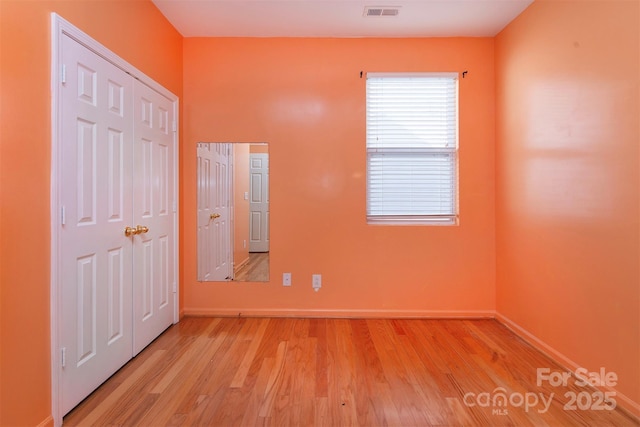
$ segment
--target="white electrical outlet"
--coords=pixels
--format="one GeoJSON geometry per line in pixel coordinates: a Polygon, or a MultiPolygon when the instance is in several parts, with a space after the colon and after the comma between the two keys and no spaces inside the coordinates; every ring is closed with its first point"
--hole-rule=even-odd
{"type": "Polygon", "coordinates": [[[313,289],[317,292],[322,286],[322,278],[321,274],[313,274],[312,277],[312,285],[313,289]]]}
{"type": "Polygon", "coordinates": [[[292,284],[292,277],[291,273],[283,273],[283,286],[291,286],[292,284]]]}

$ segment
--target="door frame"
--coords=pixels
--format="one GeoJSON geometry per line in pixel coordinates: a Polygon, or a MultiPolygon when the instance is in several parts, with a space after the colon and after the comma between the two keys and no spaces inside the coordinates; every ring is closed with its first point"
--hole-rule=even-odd
{"type": "Polygon", "coordinates": [[[141,82],[169,99],[173,104],[175,121],[173,125],[174,192],[172,204],[174,215],[173,227],[174,231],[174,267],[173,290],[174,295],[173,324],[179,322],[179,226],[179,211],[178,207],[179,193],[178,181],[179,169],[178,131],[179,117],[179,98],[146,75],[66,20],[56,13],[51,13],[51,134],[50,219],[51,235],[50,284],[50,322],[51,344],[51,404],[54,426],[61,426],[63,416],[59,401],[60,373],[61,360],[59,327],[61,294],[59,287],[59,242],[58,228],[62,215],[58,190],[60,169],[62,165],[61,152],[60,100],[59,81],[62,75],[61,41],[64,34],[126,72],[141,82]]]}

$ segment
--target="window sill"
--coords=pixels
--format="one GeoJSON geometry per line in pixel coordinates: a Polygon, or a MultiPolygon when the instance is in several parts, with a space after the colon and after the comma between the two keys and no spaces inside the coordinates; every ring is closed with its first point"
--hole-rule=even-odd
{"type": "Polygon", "coordinates": [[[434,216],[430,217],[410,216],[367,216],[367,224],[372,225],[408,226],[455,226],[459,225],[459,220],[457,216],[434,216]]]}

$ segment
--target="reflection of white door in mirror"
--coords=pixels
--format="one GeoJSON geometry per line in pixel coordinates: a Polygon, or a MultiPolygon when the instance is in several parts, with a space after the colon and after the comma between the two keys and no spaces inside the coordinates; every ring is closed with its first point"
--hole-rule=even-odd
{"type": "Polygon", "coordinates": [[[233,272],[230,239],[231,233],[230,206],[232,190],[232,182],[230,178],[230,166],[232,162],[232,153],[231,144],[225,143],[214,144],[204,143],[199,143],[197,148],[198,216],[198,229],[197,233],[198,247],[198,281],[222,281],[229,280],[233,272]]]}
{"type": "Polygon", "coordinates": [[[263,142],[249,143],[230,142],[210,143],[197,143],[197,281],[236,281],[269,282],[269,247],[270,243],[269,222],[269,159],[268,144],[263,142]]]}
{"type": "Polygon", "coordinates": [[[269,159],[267,153],[252,153],[250,156],[250,233],[249,252],[269,252],[269,199],[268,188],[269,170],[268,163],[269,159]]]}

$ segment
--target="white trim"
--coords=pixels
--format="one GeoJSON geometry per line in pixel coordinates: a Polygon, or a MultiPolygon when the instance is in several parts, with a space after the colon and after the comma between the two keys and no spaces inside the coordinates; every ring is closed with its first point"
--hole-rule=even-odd
{"type": "Polygon", "coordinates": [[[179,250],[179,140],[179,101],[178,97],[79,29],[56,13],[51,13],[51,172],[50,203],[51,249],[50,315],[51,331],[51,404],[53,423],[55,427],[62,426],[62,416],[59,397],[60,393],[59,321],[60,294],[58,291],[59,273],[58,269],[59,243],[58,229],[60,216],[60,204],[58,190],[58,179],[60,162],[59,143],[60,139],[59,112],[60,95],[59,90],[59,74],[62,63],[60,46],[62,35],[65,34],[106,60],[110,62],[171,101],[173,104],[175,121],[174,144],[174,184],[175,200],[174,231],[175,235],[174,244],[175,261],[174,272],[174,281],[176,288],[174,295],[174,324],[178,322],[180,317],[179,308],[179,250]]]}
{"type": "MultiPolygon", "coordinates": [[[[574,372],[582,366],[580,365],[554,348],[532,333],[515,322],[496,311],[495,319],[501,323],[516,335],[558,364],[567,371],[574,372]]],[[[597,386],[599,387],[590,386],[597,390],[607,391],[611,391],[615,393],[615,398],[618,403],[617,407],[628,413],[630,415],[640,420],[640,404],[623,394],[614,387],[597,386]]]]}
{"type": "Polygon", "coordinates": [[[247,317],[279,317],[324,318],[353,318],[357,319],[366,318],[431,319],[495,319],[495,311],[491,310],[395,310],[327,309],[283,309],[279,308],[267,309],[245,309],[241,308],[213,309],[191,308],[185,307],[183,312],[184,316],[247,317]]]}
{"type": "Polygon", "coordinates": [[[51,97],[51,165],[50,188],[50,221],[51,233],[50,287],[51,365],[51,409],[54,426],[62,426],[62,420],[59,395],[60,374],[59,370],[60,362],[58,351],[60,338],[58,331],[58,320],[59,294],[57,286],[58,280],[58,235],[56,231],[58,227],[57,215],[59,211],[58,186],[58,162],[60,164],[58,143],[60,139],[58,122],[59,100],[60,100],[58,74],[61,61],[59,43],[61,30],[57,15],[51,14],[51,97]]]}
{"type": "Polygon", "coordinates": [[[168,98],[173,101],[174,114],[173,135],[173,147],[174,151],[173,155],[174,167],[174,199],[173,203],[174,211],[174,264],[174,279],[173,283],[175,284],[174,291],[174,309],[173,324],[178,323],[180,319],[179,308],[179,294],[180,290],[179,273],[180,264],[179,261],[179,221],[180,207],[179,199],[179,127],[180,123],[179,118],[179,98],[170,92],[172,97],[168,98]]]}
{"type": "Polygon", "coordinates": [[[103,45],[86,34],[56,13],[52,13],[52,25],[53,35],[52,40],[63,34],[65,34],[103,58],[124,71],[162,95],[172,101],[177,101],[178,97],[167,89],[162,86],[132,65],[123,59],[103,45]]]}
{"type": "Polygon", "coordinates": [[[47,427],[54,423],[54,421],[51,415],[50,415],[37,425],[36,427],[47,427]]]}

